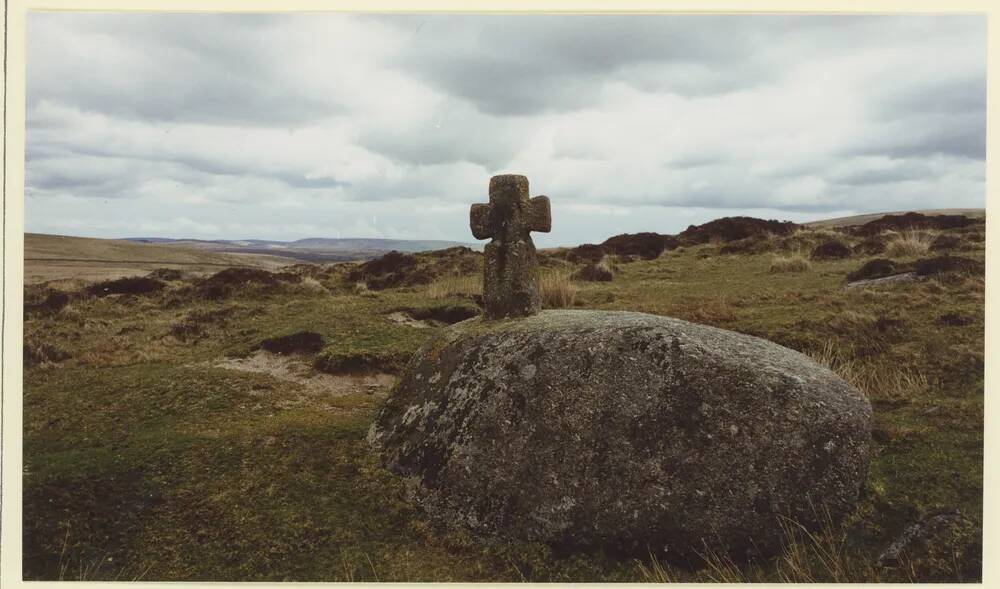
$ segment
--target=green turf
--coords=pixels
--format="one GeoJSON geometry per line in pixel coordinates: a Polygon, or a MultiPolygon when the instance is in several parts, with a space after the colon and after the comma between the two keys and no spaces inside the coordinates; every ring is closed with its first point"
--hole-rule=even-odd
{"type": "MultiPolygon", "coordinates": [[[[333,374],[354,366],[395,372],[437,328],[417,328],[392,321],[388,316],[397,309],[463,303],[460,298],[429,301],[423,286],[356,295],[350,284],[333,290],[294,288],[268,293],[252,291],[225,301],[199,301],[174,283],[163,293],[138,297],[80,298],[59,312],[26,316],[26,340],[63,349],[70,358],[29,368],[24,381],[24,570],[27,579],[274,581],[603,581],[732,579],[717,571],[664,568],[648,559],[621,559],[601,554],[554,554],[548,546],[487,541],[436,527],[407,499],[406,482],[382,470],[363,439],[382,397],[360,394],[313,402],[296,385],[269,375],[228,370],[218,363],[254,353],[262,339],[310,330],[324,336],[324,348],[307,360],[333,374]]],[[[868,564],[908,523],[936,510],[957,508],[982,526],[984,284],[981,277],[948,277],[865,290],[843,290],[845,276],[867,258],[817,262],[804,272],[770,273],[772,253],[721,256],[712,244],[662,254],[657,260],[620,263],[612,283],[578,283],[575,307],[660,313],[765,337],[810,354],[831,354],[861,377],[875,408],[875,450],[865,494],[845,538],[862,580],[908,580],[889,571],[865,578],[868,564]],[[948,312],[969,317],[968,325],[949,325],[938,319],[948,312]]],[[[785,580],[789,571],[780,559],[746,565],[738,573],[751,580],[785,580]]],[[[957,576],[937,570],[931,580],[958,580],[957,576]]],[[[983,259],[982,245],[961,255],[983,259]]],[[[832,580],[816,565],[816,580],[832,580]]]]}

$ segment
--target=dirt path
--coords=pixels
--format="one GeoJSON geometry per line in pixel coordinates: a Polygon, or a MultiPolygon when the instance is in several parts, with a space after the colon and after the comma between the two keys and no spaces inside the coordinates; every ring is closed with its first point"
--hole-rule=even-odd
{"type": "Polygon", "coordinates": [[[306,393],[312,396],[341,396],[362,393],[385,396],[398,379],[390,374],[381,373],[350,375],[334,375],[316,371],[311,365],[300,357],[279,355],[261,350],[246,358],[231,358],[219,362],[214,366],[235,370],[268,374],[277,379],[300,384],[306,393]]]}

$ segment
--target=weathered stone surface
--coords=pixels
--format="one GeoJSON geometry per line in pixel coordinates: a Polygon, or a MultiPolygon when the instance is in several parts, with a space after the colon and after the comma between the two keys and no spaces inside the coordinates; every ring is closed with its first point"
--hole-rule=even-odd
{"type": "Polygon", "coordinates": [[[917,578],[928,581],[942,581],[953,579],[957,563],[962,563],[962,570],[958,571],[967,582],[981,578],[982,552],[982,529],[957,509],[947,512],[930,515],[907,527],[902,533],[877,559],[878,566],[894,568],[898,567],[910,569],[917,578]]]}
{"type": "Polygon", "coordinates": [[[551,216],[549,199],[545,196],[530,198],[527,177],[519,175],[499,175],[491,178],[489,189],[490,204],[474,204],[470,210],[470,226],[475,239],[493,238],[485,247],[484,282],[483,298],[485,316],[489,318],[520,317],[534,314],[541,310],[538,263],[535,246],[530,236],[531,231],[547,232],[551,230],[551,216]]]}
{"type": "Polygon", "coordinates": [[[853,507],[867,470],[872,410],[867,400],[837,376],[797,352],[757,338],[674,319],[637,313],[590,311],[546,311],[525,319],[500,321],[468,320],[446,329],[413,357],[402,379],[373,424],[368,436],[392,471],[411,478],[418,498],[428,511],[445,522],[483,534],[645,555],[647,549],[681,555],[710,548],[737,552],[772,548],[782,535],[779,513],[809,526],[824,507],[836,519],[853,507]]]}
{"type": "Polygon", "coordinates": [[[866,279],[847,283],[844,287],[845,289],[864,288],[902,282],[910,282],[922,279],[914,272],[904,272],[906,273],[896,274],[880,278],[866,279]]]}

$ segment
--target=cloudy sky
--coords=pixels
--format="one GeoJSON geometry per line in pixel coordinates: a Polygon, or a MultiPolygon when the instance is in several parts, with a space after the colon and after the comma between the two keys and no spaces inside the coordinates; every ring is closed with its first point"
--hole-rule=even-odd
{"type": "Polygon", "coordinates": [[[29,16],[26,220],[27,231],[101,237],[149,236],[215,238],[377,237],[470,240],[468,205],[487,200],[488,177],[501,172],[526,174],[533,192],[552,198],[553,232],[535,240],[544,246],[595,242],[624,231],[678,232],[691,224],[736,214],[803,221],[870,211],[985,206],[986,19],[966,16],[444,15],[346,15],[78,14],[34,13],[29,16]]]}

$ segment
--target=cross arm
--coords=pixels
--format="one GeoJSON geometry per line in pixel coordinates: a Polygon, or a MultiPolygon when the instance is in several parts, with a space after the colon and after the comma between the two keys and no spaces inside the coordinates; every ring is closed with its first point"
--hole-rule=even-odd
{"type": "Polygon", "coordinates": [[[551,210],[549,198],[543,195],[535,197],[530,199],[530,205],[528,215],[528,231],[551,232],[551,210]]]}
{"type": "Polygon", "coordinates": [[[479,239],[485,239],[493,237],[493,231],[491,225],[491,205],[487,204],[473,204],[470,210],[470,225],[474,238],[479,239]]]}

